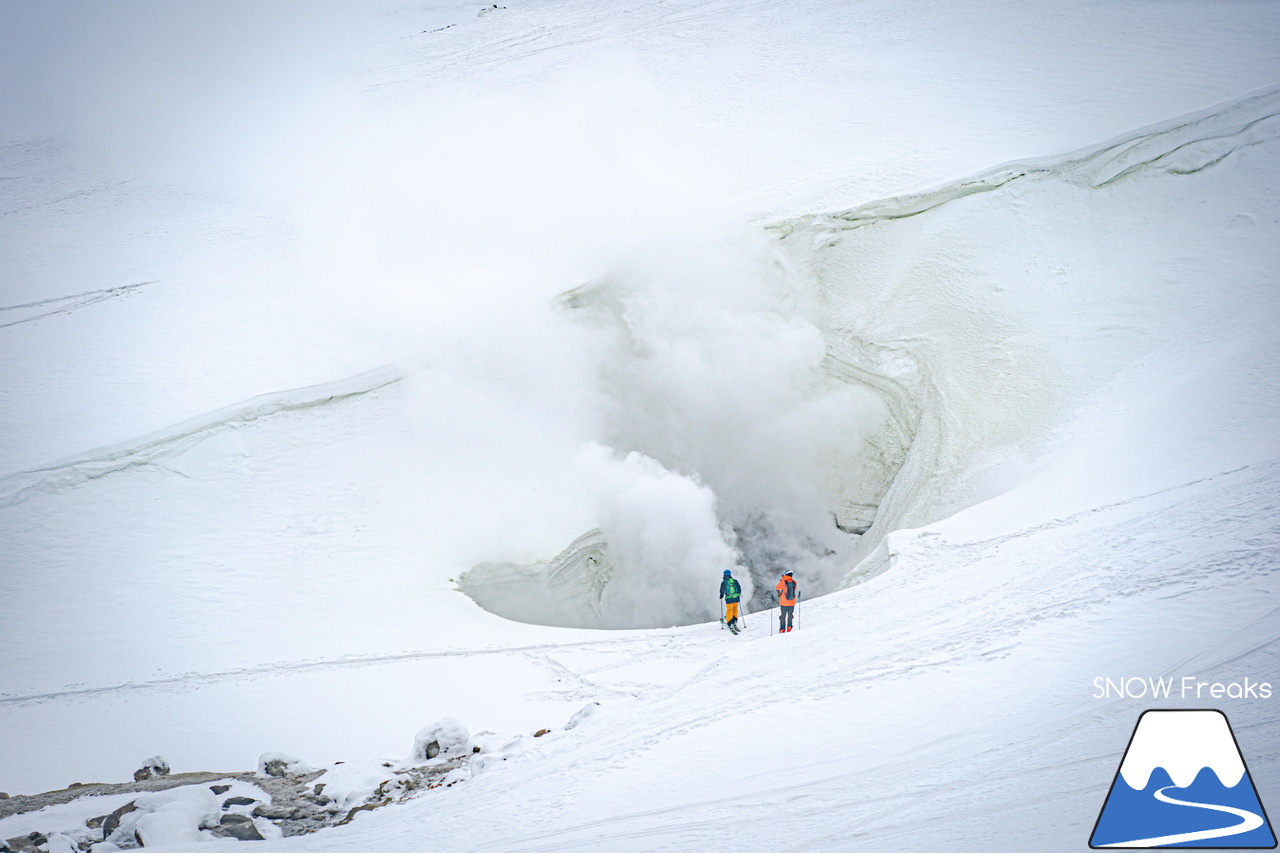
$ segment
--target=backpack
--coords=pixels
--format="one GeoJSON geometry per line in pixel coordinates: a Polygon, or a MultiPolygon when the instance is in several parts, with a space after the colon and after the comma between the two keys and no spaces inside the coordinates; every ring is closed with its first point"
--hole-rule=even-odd
{"type": "Polygon", "coordinates": [[[725,582],[725,595],[726,601],[729,599],[740,597],[741,586],[736,579],[728,578],[725,582]]]}
{"type": "Polygon", "coordinates": [[[796,584],[794,580],[785,580],[786,598],[794,602],[796,595],[796,584]]]}

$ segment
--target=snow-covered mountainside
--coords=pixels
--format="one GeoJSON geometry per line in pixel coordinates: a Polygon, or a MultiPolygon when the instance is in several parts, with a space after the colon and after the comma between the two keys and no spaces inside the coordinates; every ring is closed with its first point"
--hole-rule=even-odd
{"type": "Polygon", "coordinates": [[[172,7],[7,6],[0,158],[0,791],[24,795],[76,782],[125,781],[144,756],[164,755],[177,771],[247,772],[261,753],[287,749],[333,779],[407,761],[424,724],[458,718],[482,750],[450,771],[449,784],[304,837],[251,843],[314,850],[1083,850],[1141,710],[1220,707],[1232,721],[1261,803],[1280,802],[1280,699],[1096,694],[1095,678],[1194,677],[1195,683],[1280,682],[1275,595],[1280,528],[1280,8],[1264,3],[637,2],[513,1],[495,8],[463,3],[172,7]],[[775,635],[769,593],[782,569],[794,569],[804,591],[795,633],[775,635]],[[724,567],[742,577],[748,605],[741,636],[719,630],[716,591],[724,567]]]}

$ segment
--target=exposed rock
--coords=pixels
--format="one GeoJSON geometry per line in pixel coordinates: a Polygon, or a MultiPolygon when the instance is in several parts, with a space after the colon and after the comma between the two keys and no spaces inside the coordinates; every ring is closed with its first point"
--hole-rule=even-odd
{"type": "Polygon", "coordinates": [[[389,799],[380,801],[368,803],[352,808],[344,819],[338,822],[337,826],[342,826],[350,823],[359,812],[372,810],[390,804],[392,801],[389,799]]]}
{"type": "Polygon", "coordinates": [[[74,782],[68,785],[68,789],[74,789],[84,787],[86,784],[78,782],[74,782]]]}
{"type": "Polygon", "coordinates": [[[284,752],[264,752],[258,758],[258,776],[273,776],[279,779],[289,776],[304,776],[316,772],[312,766],[297,756],[284,752]]]}
{"type": "Polygon", "coordinates": [[[102,825],[104,841],[119,827],[122,817],[127,814],[136,810],[136,804],[131,802],[119,808],[106,817],[102,825]]]}
{"type": "Polygon", "coordinates": [[[48,843],[47,837],[40,832],[33,832],[28,835],[11,838],[4,842],[5,848],[11,850],[15,853],[45,853],[39,849],[39,845],[44,845],[48,843]]]}
{"type": "Polygon", "coordinates": [[[221,837],[231,837],[243,841],[265,840],[250,817],[237,814],[228,814],[222,816],[218,827],[212,829],[213,835],[221,837]]]}
{"type": "Polygon", "coordinates": [[[4,792],[0,792],[0,800],[9,799],[10,795],[9,794],[4,792]]]}
{"type": "Polygon", "coordinates": [[[541,729],[534,733],[533,737],[540,737],[550,732],[550,729],[541,729]]]}
{"type": "Polygon", "coordinates": [[[239,774],[193,772],[189,773],[174,773],[167,777],[155,778],[139,782],[129,781],[114,783],[85,783],[83,787],[74,789],[69,788],[29,795],[12,795],[8,800],[0,800],[0,818],[35,811],[48,806],[71,802],[86,796],[104,796],[166,790],[187,785],[206,785],[226,779],[233,778],[252,783],[263,784],[262,780],[256,779],[252,773],[239,774]]]}
{"type": "MultiPolygon", "coordinates": [[[[428,764],[398,769],[366,797],[353,799],[344,793],[339,801],[321,791],[334,790],[317,781],[324,771],[312,771],[306,775],[266,776],[249,773],[181,773],[135,782],[87,784],[83,787],[15,797],[0,802],[0,818],[28,813],[84,797],[163,791],[186,786],[196,788],[215,805],[222,800],[221,822],[204,824],[214,836],[242,840],[256,840],[252,833],[264,838],[299,836],[351,821],[359,812],[409,800],[428,791],[470,777],[473,754],[469,740],[459,746],[448,738],[444,740],[455,744],[453,754],[436,753],[440,758],[428,764]],[[232,780],[249,783],[261,788],[260,798],[213,794],[213,790],[232,780]],[[225,811],[232,807],[251,806],[256,821],[247,814],[225,811]]],[[[148,808],[145,800],[141,808],[133,801],[111,813],[88,820],[86,831],[102,829],[103,851],[119,849],[105,839],[113,838],[122,847],[131,849],[147,840],[131,833],[127,839],[121,827],[128,827],[148,808]]],[[[48,847],[39,848],[29,835],[0,843],[0,853],[49,853],[48,847]]],[[[53,845],[60,850],[63,836],[54,836],[53,845]]],[[[83,847],[89,843],[78,834],[75,841],[83,847]]]]}
{"type": "Polygon", "coordinates": [[[231,785],[214,785],[209,788],[216,795],[222,795],[231,789],[231,785]]]}
{"type": "Polygon", "coordinates": [[[302,810],[297,807],[270,805],[263,804],[258,806],[253,809],[253,814],[259,817],[263,817],[274,820],[295,819],[302,815],[302,810]]]}
{"type": "Polygon", "coordinates": [[[134,781],[140,781],[167,776],[170,774],[170,767],[166,760],[161,756],[156,755],[145,760],[140,768],[133,773],[134,781]]]}

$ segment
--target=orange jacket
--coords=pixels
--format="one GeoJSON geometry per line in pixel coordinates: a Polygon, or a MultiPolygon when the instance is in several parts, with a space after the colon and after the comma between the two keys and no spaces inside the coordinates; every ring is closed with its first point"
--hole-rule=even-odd
{"type": "MultiPolygon", "coordinates": [[[[775,587],[779,595],[779,602],[781,606],[793,606],[796,601],[795,597],[788,598],[786,592],[786,581],[790,580],[795,583],[794,577],[787,572],[775,587]]],[[[799,593],[798,584],[795,587],[795,593],[797,597],[799,593]]]]}

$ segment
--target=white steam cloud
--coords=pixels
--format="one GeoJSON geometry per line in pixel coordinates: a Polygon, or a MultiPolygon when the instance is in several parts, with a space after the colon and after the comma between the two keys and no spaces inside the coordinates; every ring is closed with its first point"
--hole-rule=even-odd
{"type": "MultiPolygon", "coordinates": [[[[789,275],[757,232],[742,225],[740,189],[762,161],[758,140],[715,138],[692,126],[666,82],[621,50],[571,63],[512,62],[511,72],[468,76],[466,45],[498,26],[519,26],[519,16],[477,18],[474,4],[443,3],[370,12],[367,4],[233,3],[217,5],[53,3],[39,13],[6,6],[10,52],[5,73],[44,79],[36,98],[9,93],[6,136],[60,134],[73,167],[135,188],[111,200],[110,220],[119,224],[119,270],[92,257],[92,273],[111,282],[161,278],[169,292],[190,291],[191,350],[227,354],[204,362],[203,397],[175,362],[175,376],[149,383],[136,409],[190,413],[294,383],[299,386],[396,361],[409,374],[395,414],[416,443],[370,447],[362,469],[414,532],[405,536],[433,562],[458,567],[485,560],[544,561],[594,525],[607,544],[611,574],[579,576],[600,588],[581,624],[656,625],[715,617],[715,588],[724,568],[740,563],[747,594],[782,569],[795,569],[814,592],[833,585],[848,538],[831,520],[844,488],[837,475],[879,429],[884,410],[875,395],[826,375],[824,335],[789,303],[789,275]],[[555,308],[557,295],[588,280],[599,299],[582,311],[555,308]],[[19,48],[32,28],[63,51],[37,55],[19,48]],[[451,22],[460,24],[435,40],[424,34],[451,22]],[[460,58],[456,68],[438,61],[452,49],[460,58]],[[221,322],[205,322],[206,307],[223,312],[221,322]]],[[[164,325],[139,344],[139,361],[167,365],[164,325]]],[[[22,267],[11,278],[36,280],[22,267]]]]}
{"type": "Polygon", "coordinates": [[[836,379],[824,366],[828,349],[821,331],[787,301],[790,282],[766,243],[742,231],[704,229],[681,240],[655,242],[644,256],[618,262],[610,273],[560,299],[566,313],[591,335],[581,350],[593,396],[595,438],[578,454],[575,467],[587,488],[595,530],[533,565],[485,563],[463,578],[463,590],[492,611],[524,621],[587,626],[645,627],[714,619],[717,587],[724,569],[736,566],[752,610],[769,605],[768,594],[782,571],[793,570],[810,596],[831,590],[850,567],[846,555],[857,538],[838,526],[837,509],[860,486],[858,465],[887,419],[883,401],[871,389],[836,379]]]}
{"type": "MultiPolygon", "coordinates": [[[[602,611],[613,624],[659,626],[663,624],[696,622],[714,618],[718,604],[714,587],[725,569],[734,570],[737,556],[717,517],[714,494],[693,477],[673,473],[654,460],[634,451],[620,458],[603,446],[592,444],[585,447],[576,461],[596,495],[600,529],[608,543],[615,573],[602,598],[602,611]]],[[[744,579],[744,594],[750,596],[749,580],[744,579]]]]}
{"type": "Polygon", "coordinates": [[[694,476],[717,495],[719,522],[735,531],[735,542],[760,587],[771,588],[781,570],[796,570],[814,594],[829,589],[848,568],[839,556],[851,538],[836,527],[832,517],[869,442],[883,427],[887,410],[872,390],[833,378],[822,368],[827,348],[821,330],[801,317],[786,298],[791,284],[783,267],[773,263],[768,245],[748,234],[706,235],[630,264],[595,287],[594,302],[583,310],[601,325],[608,343],[601,358],[599,386],[605,401],[604,432],[608,445],[624,451],[638,450],[672,470],[694,476]]]}

